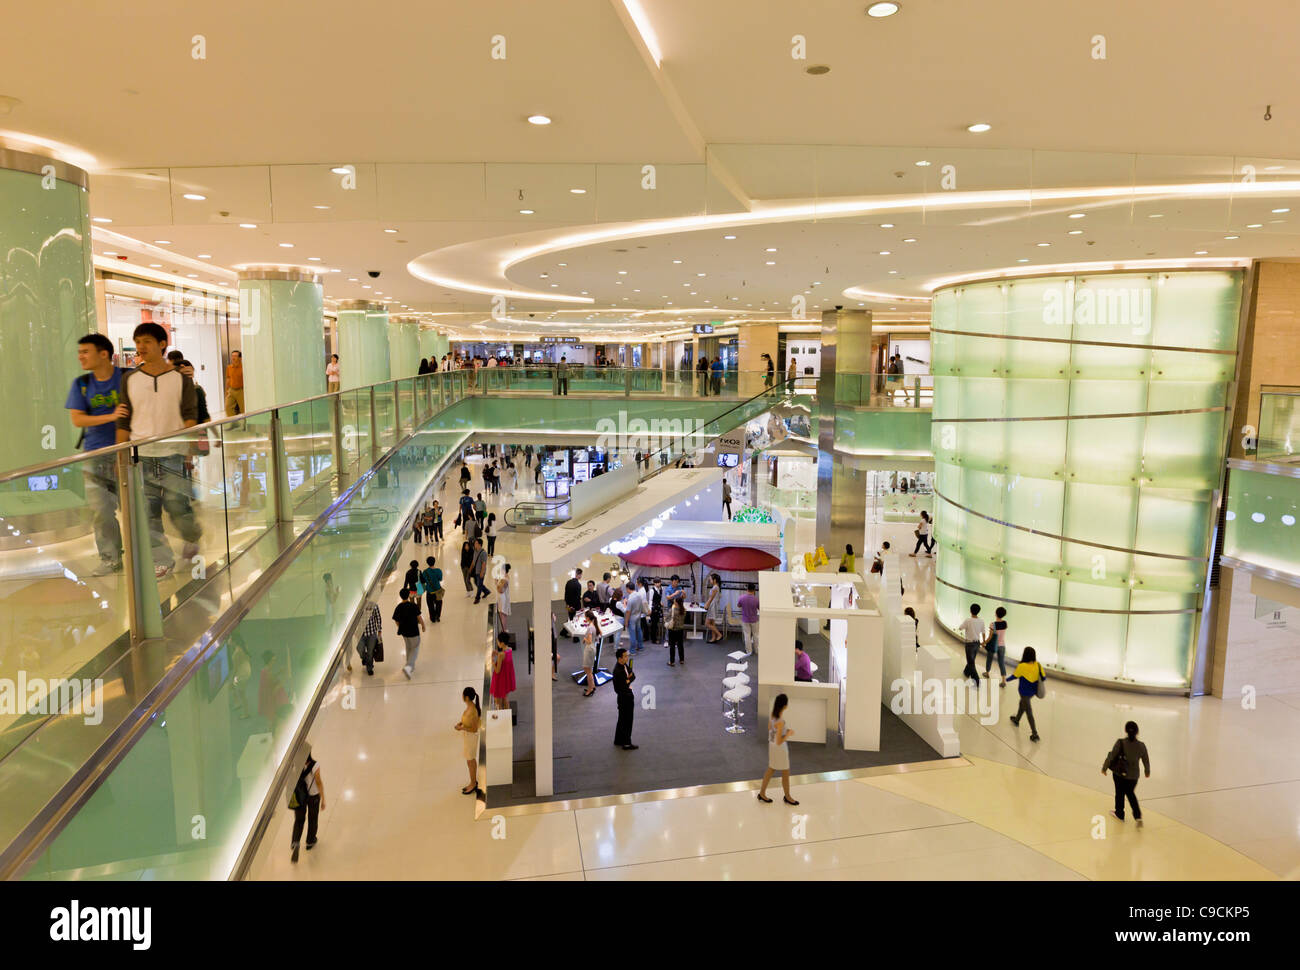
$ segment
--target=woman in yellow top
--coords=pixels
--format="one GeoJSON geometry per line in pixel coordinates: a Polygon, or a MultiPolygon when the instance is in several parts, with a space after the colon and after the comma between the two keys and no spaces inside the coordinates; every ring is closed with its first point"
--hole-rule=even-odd
{"type": "Polygon", "coordinates": [[[477,754],[481,712],[476,692],[472,687],[465,687],[462,693],[462,698],[465,703],[465,709],[459,721],[455,723],[454,729],[461,732],[463,736],[463,753],[467,762],[470,780],[468,785],[460,790],[465,794],[472,794],[478,790],[477,777],[477,754]]]}
{"type": "Polygon", "coordinates": [[[1045,673],[1036,659],[1036,651],[1031,647],[1026,647],[1023,652],[1021,661],[1010,676],[1005,680],[1019,679],[1019,707],[1016,715],[1010,718],[1011,722],[1018,726],[1021,716],[1028,716],[1031,732],[1030,740],[1036,742],[1040,740],[1037,730],[1032,709],[1032,700],[1037,694],[1038,684],[1046,679],[1045,673]]]}
{"type": "Polygon", "coordinates": [[[846,544],[845,552],[840,561],[839,565],[846,571],[854,574],[855,570],[856,557],[853,548],[851,544],[846,544]]]}

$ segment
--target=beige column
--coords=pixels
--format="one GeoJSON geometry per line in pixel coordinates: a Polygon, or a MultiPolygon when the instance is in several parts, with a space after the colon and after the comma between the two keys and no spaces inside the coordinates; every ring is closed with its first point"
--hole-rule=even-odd
{"type": "Polygon", "coordinates": [[[778,343],[779,327],[778,323],[755,322],[740,324],[738,330],[738,369],[742,372],[762,372],[766,370],[766,362],[761,355],[765,353],[770,355],[774,367],[779,367],[778,352],[778,343]]]}

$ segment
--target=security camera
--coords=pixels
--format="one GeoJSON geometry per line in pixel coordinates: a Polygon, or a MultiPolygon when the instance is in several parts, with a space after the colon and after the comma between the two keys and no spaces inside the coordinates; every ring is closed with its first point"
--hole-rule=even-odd
{"type": "Polygon", "coordinates": [[[368,276],[373,279],[379,278],[382,272],[373,270],[368,272],[368,276]]]}
{"type": "Polygon", "coordinates": [[[840,311],[844,308],[843,307],[842,305],[836,305],[835,308],[836,311],[840,311]]]}
{"type": "Polygon", "coordinates": [[[529,314],[528,314],[530,318],[532,318],[536,315],[535,314],[530,312],[529,314]]]}

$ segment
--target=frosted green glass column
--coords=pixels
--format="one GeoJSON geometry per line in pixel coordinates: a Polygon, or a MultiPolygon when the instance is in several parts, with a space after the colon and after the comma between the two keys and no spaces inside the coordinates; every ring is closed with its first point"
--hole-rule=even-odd
{"type": "Polygon", "coordinates": [[[935,389],[931,431],[936,470],[936,616],[954,630],[977,602],[987,619],[998,605],[1007,607],[1013,657],[1033,645],[1041,662],[1079,679],[1173,691],[1190,689],[1227,441],[1226,409],[1235,372],[1242,273],[1228,269],[1034,277],[962,284],[937,291],[932,306],[932,353],[935,389]]]}
{"type": "Polygon", "coordinates": [[[446,336],[431,328],[422,328],[419,335],[420,341],[420,357],[439,362],[439,369],[441,369],[441,358],[449,351],[449,340],[446,336]]]}
{"type": "Polygon", "coordinates": [[[6,431],[0,438],[0,469],[9,470],[75,454],[79,431],[71,426],[64,404],[72,382],[80,372],[75,341],[95,329],[87,173],[55,159],[10,148],[0,138],[0,411],[4,416],[6,431]]]}
{"type": "Polygon", "coordinates": [[[414,377],[418,374],[420,357],[418,321],[408,317],[394,317],[389,321],[388,341],[390,361],[390,379],[414,377]]]}
{"type": "Polygon", "coordinates": [[[319,276],[310,270],[253,267],[241,272],[239,281],[240,323],[245,384],[245,407],[250,412],[323,394],[326,390],[325,374],[326,352],[323,328],[323,291],[319,276]]]}
{"type": "Polygon", "coordinates": [[[383,306],[362,301],[345,301],[340,304],[337,318],[341,387],[345,390],[390,380],[388,316],[383,306]]]}

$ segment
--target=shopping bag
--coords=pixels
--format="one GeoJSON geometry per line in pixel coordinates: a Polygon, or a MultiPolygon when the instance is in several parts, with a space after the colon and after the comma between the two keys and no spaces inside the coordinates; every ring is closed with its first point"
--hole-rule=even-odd
{"type": "Polygon", "coordinates": [[[376,642],[372,658],[374,662],[382,662],[384,658],[383,642],[381,637],[376,642]]]}

